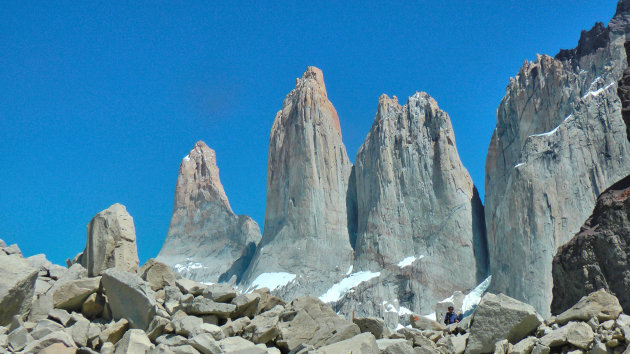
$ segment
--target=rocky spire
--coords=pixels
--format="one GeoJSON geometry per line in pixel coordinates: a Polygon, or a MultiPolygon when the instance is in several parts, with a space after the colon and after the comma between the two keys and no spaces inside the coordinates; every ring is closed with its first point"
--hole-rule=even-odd
{"type": "Polygon", "coordinates": [[[188,155],[182,160],[177,181],[173,214],[167,237],[158,256],[159,260],[168,264],[187,277],[202,281],[214,282],[228,280],[233,276],[240,277],[247,265],[260,238],[260,229],[252,219],[244,215],[237,216],[233,213],[220,180],[215,152],[202,141],[198,141],[188,155]]]}
{"type": "Polygon", "coordinates": [[[293,294],[317,294],[324,291],[334,282],[335,278],[344,274],[352,262],[352,251],[348,229],[346,201],[349,179],[352,167],[342,141],[338,115],[332,104],[328,99],[321,69],[308,67],[302,78],[296,80],[296,86],[285,98],[282,109],[276,115],[270,134],[267,177],[267,198],[264,235],[244,280],[250,285],[263,273],[287,273],[299,289],[293,294]]]}
{"type": "MultiPolygon", "coordinates": [[[[526,61],[516,77],[511,79],[497,112],[497,124],[490,143],[486,164],[486,218],[493,291],[502,292],[531,304],[543,315],[549,316],[552,293],[552,259],[558,248],[572,237],[590,214],[599,193],[630,172],[630,146],[627,142],[615,85],[620,78],[625,65],[624,35],[614,30],[602,31],[600,25],[590,32],[593,41],[581,40],[580,45],[584,44],[582,54],[556,58],[540,55],[534,63],[526,61]],[[608,38],[601,42],[604,33],[608,38]]],[[[627,1],[623,0],[618,7],[623,12],[627,1]]]]}
{"type": "MultiPolygon", "coordinates": [[[[461,163],[455,144],[455,137],[448,114],[439,109],[437,102],[425,92],[419,92],[410,97],[404,106],[400,106],[396,97],[380,96],[375,119],[366,139],[360,148],[356,160],[356,174],[358,221],[355,270],[399,270],[404,274],[413,269],[414,274],[423,274],[422,278],[406,277],[409,285],[398,288],[399,292],[381,301],[396,301],[421,313],[430,313],[434,304],[457,290],[472,288],[487,276],[487,253],[482,204],[468,172],[461,163]]],[[[393,284],[393,278],[403,278],[402,274],[384,279],[387,284],[393,284]]],[[[389,293],[383,288],[380,294],[389,293]]]]}

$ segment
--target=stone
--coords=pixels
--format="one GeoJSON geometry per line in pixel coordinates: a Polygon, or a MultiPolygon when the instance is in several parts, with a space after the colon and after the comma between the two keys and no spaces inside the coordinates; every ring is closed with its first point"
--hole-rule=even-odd
{"type": "Polygon", "coordinates": [[[491,293],[485,293],[475,311],[470,330],[470,335],[466,349],[466,353],[485,352],[491,352],[494,348],[494,343],[501,340],[506,339],[511,343],[516,343],[535,330],[542,322],[542,318],[538,315],[533,307],[529,305],[509,297],[503,294],[495,295],[491,293]]]}
{"type": "Polygon", "coordinates": [[[73,280],[66,283],[57,288],[53,294],[53,303],[55,308],[65,309],[71,311],[79,311],[82,305],[89,296],[97,291],[98,291],[102,277],[96,277],[94,278],[89,278],[73,280]]]}
{"type": "Polygon", "coordinates": [[[537,343],[532,350],[531,354],[546,354],[550,353],[550,348],[546,346],[539,343],[537,343]]]}
{"type": "Polygon", "coordinates": [[[233,321],[229,319],[221,328],[223,332],[225,337],[228,337],[240,335],[245,327],[251,323],[251,320],[247,317],[242,317],[233,321]]]}
{"type": "Polygon", "coordinates": [[[70,348],[65,345],[62,343],[55,343],[41,350],[38,354],[72,354],[77,353],[77,349],[75,348],[70,348]]]}
{"type": "Polygon", "coordinates": [[[114,354],[115,346],[114,344],[110,342],[105,342],[100,349],[101,354],[114,354]]]}
{"type": "Polygon", "coordinates": [[[157,310],[157,304],[154,299],[154,295],[149,285],[140,278],[137,274],[133,274],[114,268],[110,268],[103,272],[102,282],[104,290],[108,298],[108,303],[111,309],[114,319],[126,318],[132,328],[147,329],[150,323],[157,310]]]}
{"type": "Polygon", "coordinates": [[[159,316],[154,316],[147,330],[147,334],[150,340],[153,341],[158,337],[164,333],[167,325],[172,322],[167,319],[163,317],[159,316]]]}
{"type": "Polygon", "coordinates": [[[42,338],[51,333],[63,330],[64,327],[56,322],[46,319],[45,319],[38,322],[37,324],[30,333],[34,340],[38,340],[42,338]]]}
{"type": "Polygon", "coordinates": [[[86,247],[80,259],[80,263],[86,268],[90,277],[100,275],[107,269],[112,268],[116,268],[124,271],[135,272],[138,268],[139,263],[137,251],[135,228],[132,218],[127,211],[124,205],[116,203],[94,216],[87,226],[87,238],[86,247]]]}
{"type": "Polygon", "coordinates": [[[53,309],[48,312],[48,318],[56,321],[65,327],[67,326],[71,319],[71,316],[66,310],[62,309],[53,309]]]}
{"type": "Polygon", "coordinates": [[[441,331],[445,328],[439,323],[423,316],[419,316],[411,314],[409,320],[412,327],[417,329],[424,330],[428,330],[441,331]]]}
{"type": "Polygon", "coordinates": [[[414,347],[424,347],[431,352],[436,352],[438,349],[434,341],[433,341],[428,338],[419,330],[411,328],[404,327],[399,330],[402,335],[403,335],[405,339],[410,340],[413,344],[414,347]]]}
{"type": "Polygon", "coordinates": [[[48,270],[49,276],[51,279],[56,280],[60,279],[68,270],[66,267],[64,267],[54,264],[52,264],[48,270]]]}
{"type": "Polygon", "coordinates": [[[47,318],[49,312],[54,308],[53,301],[53,296],[49,294],[41,294],[35,297],[32,303],[30,313],[29,311],[28,320],[35,322],[47,318]]]}
{"type": "Polygon", "coordinates": [[[379,349],[375,337],[370,333],[362,333],[351,338],[325,346],[313,351],[313,354],[329,354],[346,353],[350,352],[354,354],[379,354],[379,349]]]}
{"type": "Polygon", "coordinates": [[[103,311],[105,302],[104,297],[96,293],[93,293],[89,295],[81,306],[81,313],[85,316],[89,318],[94,318],[99,316],[103,311]]]}
{"type": "Polygon", "coordinates": [[[149,353],[154,354],[174,354],[174,353],[170,348],[170,347],[164,344],[159,344],[149,353]]]}
{"type": "Polygon", "coordinates": [[[373,334],[377,340],[381,339],[383,338],[384,324],[384,320],[379,318],[369,317],[361,317],[357,318],[354,318],[353,321],[359,328],[362,333],[369,332],[373,334]]]}
{"type": "Polygon", "coordinates": [[[212,300],[216,302],[230,303],[237,295],[236,290],[232,287],[226,284],[212,284],[205,288],[202,295],[207,298],[212,300]]]}
{"type": "Polygon", "coordinates": [[[228,280],[233,276],[239,278],[245,270],[261,238],[260,228],[256,222],[246,215],[236,215],[231,208],[220,180],[215,151],[210,148],[202,141],[197,141],[190,153],[181,161],[175,192],[174,208],[167,236],[157,259],[173,267],[183,277],[199,281],[215,283],[228,280]]]}
{"type": "Polygon", "coordinates": [[[260,301],[259,301],[256,313],[257,314],[267,311],[273,308],[278,305],[285,306],[286,302],[280,298],[271,294],[268,288],[265,287],[252,291],[260,295],[260,301]]]}
{"type": "MultiPolygon", "coordinates": [[[[432,312],[436,303],[458,289],[475,287],[487,275],[487,252],[482,203],[471,177],[461,162],[456,148],[455,137],[449,115],[440,109],[436,101],[425,92],[418,92],[408,98],[407,104],[399,105],[397,97],[380,96],[372,127],[357,154],[355,167],[356,195],[356,237],[354,271],[365,271],[386,268],[397,271],[394,275],[377,279],[385,290],[396,285],[392,296],[383,300],[413,303],[415,311],[422,313],[432,312]],[[391,280],[403,272],[426,275],[425,282],[408,275],[400,286],[391,280]],[[440,243],[432,242],[433,237],[439,238],[440,243]]],[[[355,301],[357,308],[369,299],[360,298],[355,301]]]]}
{"type": "Polygon", "coordinates": [[[53,295],[57,289],[70,282],[80,279],[87,278],[88,274],[86,269],[80,264],[74,264],[64,272],[62,276],[53,284],[46,294],[53,295]]]}
{"type": "Polygon", "coordinates": [[[232,317],[236,318],[246,316],[251,318],[255,316],[260,299],[260,295],[255,293],[251,293],[247,294],[240,294],[233,298],[231,302],[236,307],[232,315],[232,317]]]}
{"type": "Polygon", "coordinates": [[[407,340],[403,339],[377,339],[376,342],[380,354],[414,354],[414,350],[407,340]]]}
{"type": "Polygon", "coordinates": [[[301,343],[312,345],[316,348],[330,344],[350,338],[360,333],[359,327],[355,324],[340,317],[328,306],[323,303],[318,299],[313,297],[303,297],[295,299],[288,304],[281,315],[278,324],[280,331],[280,338],[276,340],[276,344],[281,350],[290,351],[294,349],[301,343]]]}
{"type": "Polygon", "coordinates": [[[171,347],[171,350],[176,354],[199,354],[199,352],[195,348],[190,345],[184,344],[186,345],[174,346],[176,347],[171,347]]]}
{"type": "Polygon", "coordinates": [[[15,351],[19,351],[23,349],[27,344],[33,341],[33,339],[26,329],[23,327],[19,327],[11,331],[8,335],[8,342],[9,348],[15,351]]]}
{"type": "Polygon", "coordinates": [[[512,349],[512,353],[515,354],[529,354],[533,349],[537,342],[537,338],[533,336],[526,337],[528,338],[523,339],[514,345],[512,349]]]}
{"type": "Polygon", "coordinates": [[[123,318],[116,322],[113,322],[106,326],[104,330],[99,334],[100,342],[103,343],[110,342],[115,344],[121,339],[124,334],[129,328],[129,321],[123,318]]]}
{"type": "Polygon", "coordinates": [[[267,173],[267,200],[263,235],[249,266],[239,284],[248,286],[256,285],[269,274],[282,273],[286,279],[304,277],[309,278],[307,283],[285,289],[281,297],[288,299],[309,294],[322,294],[337,281],[343,278],[353,262],[353,252],[350,229],[353,224],[348,222],[353,191],[349,192],[352,166],[343,143],[338,114],[328,98],[322,70],[310,66],[297,82],[295,87],[284,99],[281,110],[276,114],[270,133],[267,173]]]}
{"type": "Polygon", "coordinates": [[[29,342],[24,348],[23,351],[26,353],[36,353],[56,343],[60,343],[68,347],[76,347],[76,346],[71,337],[66,333],[62,331],[58,331],[49,334],[42,338],[41,339],[29,342]]]}
{"type": "Polygon", "coordinates": [[[511,345],[507,339],[505,339],[495,343],[495,345],[494,354],[506,354],[511,353],[511,345]]]}
{"type": "Polygon", "coordinates": [[[456,354],[464,354],[466,346],[469,335],[468,333],[461,335],[453,335],[446,337],[446,345],[449,350],[456,354]]]}
{"type": "Polygon", "coordinates": [[[78,346],[83,347],[87,346],[89,337],[90,321],[86,319],[86,318],[79,314],[73,314],[71,320],[75,322],[69,328],[73,340],[78,346]]]}
{"type": "Polygon", "coordinates": [[[255,345],[255,344],[240,337],[228,337],[217,342],[217,343],[222,351],[227,354],[243,354],[247,353],[256,354],[266,354],[266,349],[263,349],[255,345]]]}
{"type": "Polygon", "coordinates": [[[183,294],[190,294],[194,296],[198,296],[202,294],[206,287],[205,285],[195,281],[184,278],[176,279],[176,284],[182,293],[183,294]]]}
{"type": "Polygon", "coordinates": [[[141,275],[142,279],[148,282],[153,290],[157,291],[167,286],[172,286],[176,285],[176,279],[175,275],[169,266],[152,258],[151,258],[139,269],[138,273],[141,275]]]}
{"type": "Polygon", "coordinates": [[[0,325],[8,325],[15,315],[24,315],[30,310],[35,289],[35,284],[39,270],[33,267],[24,259],[19,255],[0,255],[0,325]]]}
{"type": "Polygon", "coordinates": [[[212,335],[208,333],[202,333],[196,335],[188,340],[188,343],[201,353],[204,354],[220,354],[222,351],[212,335]]]}
{"type": "Polygon", "coordinates": [[[615,320],[622,311],[622,309],[616,297],[608,293],[603,288],[582,298],[573,306],[556,317],[556,322],[559,324],[564,324],[570,321],[588,321],[591,317],[596,317],[600,323],[609,320],[615,320]]]}
{"type": "Polygon", "coordinates": [[[283,311],[283,306],[276,306],[276,307],[253,318],[247,326],[243,328],[244,336],[247,339],[257,344],[259,343],[266,344],[269,342],[274,340],[280,333],[278,326],[279,316],[283,311]]]}
{"type": "Polygon", "coordinates": [[[155,341],[156,344],[164,344],[172,347],[173,346],[184,345],[187,343],[187,339],[184,337],[179,335],[173,334],[165,334],[163,335],[158,337],[155,341]]]}
{"type": "Polygon", "coordinates": [[[585,296],[600,289],[616,294],[623,310],[630,313],[630,261],[630,252],[625,245],[630,244],[630,176],[626,176],[599,195],[593,211],[580,230],[570,241],[560,247],[553,261],[553,275],[554,287],[553,300],[551,305],[552,313],[559,313],[565,311],[585,296]]]}
{"type": "Polygon", "coordinates": [[[585,350],[589,348],[594,339],[594,335],[593,331],[590,326],[582,322],[570,322],[563,328],[567,328],[567,342],[571,344],[580,349],[585,350]]]}
{"type": "Polygon", "coordinates": [[[124,335],[118,342],[116,345],[115,354],[138,353],[146,353],[153,348],[153,345],[143,330],[137,329],[129,329],[124,335]]]}
{"type": "Polygon", "coordinates": [[[593,346],[593,347],[590,352],[590,354],[607,354],[608,352],[605,344],[599,341],[596,341],[593,346]]]}
{"type": "Polygon", "coordinates": [[[225,319],[226,318],[230,317],[236,308],[236,306],[232,304],[219,303],[203,297],[196,297],[193,301],[189,308],[186,309],[187,313],[194,315],[215,315],[225,319]]]}
{"type": "MultiPolygon", "coordinates": [[[[510,79],[506,92],[497,110],[497,124],[492,136],[486,161],[485,213],[488,238],[490,269],[493,279],[491,291],[504,293],[532,305],[543,317],[549,317],[554,285],[552,271],[553,258],[559,247],[569,241],[592,212],[597,196],[615,182],[627,175],[630,170],[630,160],[617,157],[630,155],[630,145],[626,137],[626,127],[622,118],[622,107],[616,91],[616,84],[626,66],[625,33],[606,30],[602,25],[593,32],[583,31],[579,43],[591,42],[592,36],[601,36],[601,42],[591,50],[580,49],[581,45],[568,55],[559,55],[555,58],[538,54],[534,62],[526,61],[516,75],[510,79]]],[[[630,9],[624,8],[620,13],[627,17],[630,9]]]]}
{"type": "Polygon", "coordinates": [[[193,316],[185,316],[185,317],[172,321],[176,334],[181,335],[188,338],[191,334],[193,332],[203,324],[203,320],[201,318],[193,316]]]}
{"type": "Polygon", "coordinates": [[[220,340],[226,337],[221,327],[212,324],[206,323],[202,323],[199,327],[192,332],[193,337],[194,336],[198,334],[204,333],[208,333],[216,340],[220,340]]]}

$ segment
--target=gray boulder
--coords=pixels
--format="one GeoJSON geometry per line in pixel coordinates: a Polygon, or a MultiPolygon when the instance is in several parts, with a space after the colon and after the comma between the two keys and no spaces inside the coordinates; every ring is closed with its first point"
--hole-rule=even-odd
{"type": "Polygon", "coordinates": [[[370,333],[362,333],[351,338],[322,347],[312,352],[314,354],[335,354],[342,353],[365,354],[379,354],[379,349],[375,337],[370,333]]]}
{"type": "Polygon", "coordinates": [[[87,241],[85,249],[80,259],[80,263],[88,270],[88,276],[94,276],[101,275],[103,271],[109,268],[117,268],[126,271],[135,272],[138,268],[139,263],[137,251],[135,228],[132,218],[127,211],[124,205],[116,203],[94,216],[87,226],[87,241]]]}
{"type": "Polygon", "coordinates": [[[542,319],[531,305],[526,304],[502,294],[496,295],[487,292],[482,298],[474,314],[470,331],[470,335],[465,353],[493,352],[495,342],[506,339],[513,344],[518,342],[536,329],[542,323],[542,319]]]}
{"type": "Polygon", "coordinates": [[[194,316],[186,316],[181,318],[177,319],[172,322],[175,330],[175,334],[181,335],[185,337],[189,337],[193,332],[203,324],[203,320],[201,318],[194,316]]]}
{"type": "Polygon", "coordinates": [[[330,344],[350,338],[360,333],[360,329],[357,325],[338,316],[330,307],[314,297],[301,297],[294,300],[287,305],[284,312],[280,316],[280,320],[278,324],[280,331],[280,336],[276,341],[279,348],[286,351],[291,351],[301,344],[306,344],[314,346],[316,348],[330,344]]]}
{"type": "Polygon", "coordinates": [[[187,307],[186,312],[190,314],[200,316],[211,315],[215,315],[225,319],[231,316],[231,314],[236,310],[236,305],[215,302],[209,299],[199,296],[193,299],[191,304],[187,307]]]}
{"type": "Polygon", "coordinates": [[[101,277],[98,277],[73,280],[66,283],[57,288],[53,294],[53,304],[55,308],[59,308],[71,311],[79,311],[87,298],[98,290],[100,285],[101,277]]]}
{"type": "Polygon", "coordinates": [[[218,354],[222,353],[222,351],[215,339],[208,333],[202,333],[195,336],[188,340],[188,343],[201,353],[204,354],[218,354]]]}
{"type": "Polygon", "coordinates": [[[599,290],[581,298],[576,304],[556,317],[556,322],[562,325],[570,321],[583,321],[585,322],[594,317],[596,317],[600,323],[609,320],[615,320],[622,311],[621,305],[616,297],[608,293],[603,289],[599,290]]]}
{"type": "Polygon", "coordinates": [[[379,354],[414,354],[415,352],[413,347],[409,343],[406,339],[377,339],[376,342],[379,350],[379,354]]]}
{"type": "Polygon", "coordinates": [[[5,325],[9,324],[15,315],[24,315],[30,310],[35,288],[35,284],[39,270],[33,267],[23,258],[19,255],[0,255],[0,325],[5,325]]]}
{"type": "Polygon", "coordinates": [[[157,304],[154,298],[154,294],[149,285],[140,278],[137,274],[133,274],[113,268],[109,268],[103,272],[102,282],[104,290],[107,296],[113,317],[116,319],[124,318],[128,320],[131,327],[134,328],[147,329],[157,311],[157,304]]]}
{"type": "Polygon", "coordinates": [[[261,347],[257,346],[253,343],[240,337],[230,337],[221,340],[217,342],[217,343],[222,351],[227,354],[265,354],[267,353],[266,349],[262,349],[261,347]]]}
{"type": "Polygon", "coordinates": [[[247,339],[257,344],[261,343],[265,344],[275,339],[280,333],[278,326],[279,316],[283,311],[283,306],[277,306],[277,307],[269,311],[263,313],[255,317],[247,326],[243,328],[244,336],[247,339]]]}
{"type": "Polygon", "coordinates": [[[152,258],[151,258],[139,269],[138,273],[141,275],[142,279],[148,282],[153,290],[157,291],[167,286],[172,286],[176,285],[176,279],[175,275],[169,266],[152,258]]]}
{"type": "Polygon", "coordinates": [[[369,332],[373,334],[377,340],[383,338],[384,324],[384,320],[379,318],[371,317],[360,317],[358,318],[354,318],[353,321],[359,328],[362,333],[369,332]]]}
{"type": "Polygon", "coordinates": [[[42,338],[41,339],[29,342],[24,348],[23,351],[25,353],[37,353],[42,350],[56,343],[61,343],[67,347],[76,347],[76,346],[70,335],[62,331],[58,331],[49,334],[42,338]]]}
{"type": "Polygon", "coordinates": [[[116,345],[115,354],[119,354],[136,353],[141,354],[146,353],[154,347],[144,331],[139,329],[129,329],[124,335],[118,342],[116,345]]]}

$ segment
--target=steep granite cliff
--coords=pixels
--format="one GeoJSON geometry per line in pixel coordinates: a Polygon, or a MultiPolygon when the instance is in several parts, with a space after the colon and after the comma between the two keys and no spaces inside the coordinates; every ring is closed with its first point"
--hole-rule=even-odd
{"type": "Polygon", "coordinates": [[[240,277],[248,264],[261,237],[258,225],[248,216],[234,214],[229,204],[226,194],[220,181],[215,152],[202,141],[198,141],[188,155],[182,160],[177,181],[173,214],[167,236],[157,259],[171,266],[187,278],[205,282],[229,281],[232,276],[240,277]]]}
{"type": "Polygon", "coordinates": [[[254,286],[270,285],[264,280],[280,281],[283,285],[291,281],[284,295],[288,297],[305,294],[316,294],[324,291],[346,272],[352,263],[353,251],[351,246],[347,220],[347,195],[352,166],[348,158],[342,140],[338,116],[332,104],[328,99],[322,72],[314,67],[308,67],[301,79],[297,79],[296,86],[285,98],[282,109],[276,115],[270,135],[267,177],[267,196],[264,235],[244,279],[244,284],[254,286]]]}
{"type": "Polygon", "coordinates": [[[497,125],[493,134],[486,162],[486,217],[490,262],[490,271],[493,276],[493,292],[503,292],[531,304],[543,315],[549,316],[552,296],[552,260],[557,248],[569,240],[591,212],[599,193],[630,172],[630,146],[626,139],[625,128],[621,115],[621,105],[616,93],[616,86],[625,66],[624,33],[627,29],[628,0],[619,3],[617,14],[608,27],[597,23],[592,30],[583,32],[576,49],[562,51],[554,58],[540,54],[534,63],[526,61],[516,77],[511,79],[497,113],[497,125]]]}
{"type": "Polygon", "coordinates": [[[337,304],[336,308],[348,310],[355,308],[359,315],[383,315],[388,306],[378,306],[384,302],[406,307],[418,312],[429,313],[437,302],[458,290],[466,290],[473,287],[487,275],[487,252],[483,207],[468,171],[462,165],[455,144],[455,138],[449,117],[427,93],[419,92],[410,97],[404,106],[399,105],[396,97],[381,96],[372,127],[356,158],[357,231],[354,270],[380,272],[380,276],[363,285],[364,291],[358,291],[346,298],[353,303],[374,303],[375,310],[352,304],[337,304]]]}

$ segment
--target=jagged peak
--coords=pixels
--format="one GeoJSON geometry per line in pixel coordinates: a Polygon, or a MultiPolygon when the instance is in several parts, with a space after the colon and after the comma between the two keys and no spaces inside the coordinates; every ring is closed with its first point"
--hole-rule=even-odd
{"type": "MultiPolygon", "coordinates": [[[[210,194],[202,193],[207,201],[218,199],[231,213],[231,208],[224,189],[220,180],[215,151],[208,146],[204,141],[199,140],[194,145],[189,154],[184,157],[180,166],[177,190],[181,183],[186,184],[181,186],[186,189],[194,188],[189,183],[193,182],[199,186],[195,187],[211,192],[210,194]]],[[[183,197],[188,195],[188,191],[180,195],[183,197]]],[[[180,194],[176,189],[176,195],[180,194]]],[[[176,202],[178,201],[176,196],[176,202]]]]}
{"type": "Polygon", "coordinates": [[[319,89],[324,95],[324,97],[327,97],[326,87],[324,82],[324,78],[322,70],[314,66],[308,66],[301,78],[296,78],[296,89],[300,88],[307,85],[319,89]]]}

